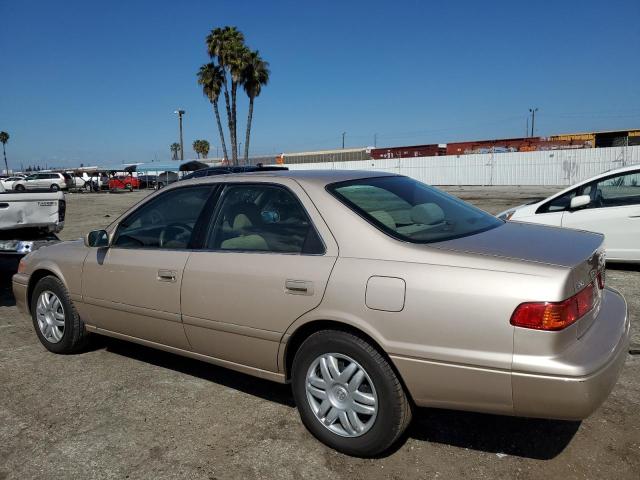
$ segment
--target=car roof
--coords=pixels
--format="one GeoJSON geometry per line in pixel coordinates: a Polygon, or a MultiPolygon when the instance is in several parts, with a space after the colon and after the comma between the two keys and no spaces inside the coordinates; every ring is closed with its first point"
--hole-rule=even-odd
{"type": "Polygon", "coordinates": [[[211,176],[188,179],[186,182],[203,183],[216,183],[222,181],[238,179],[267,178],[289,178],[297,181],[302,184],[314,184],[322,186],[339,182],[367,178],[389,176],[398,176],[394,173],[359,170],[283,170],[279,171],[261,171],[234,173],[218,176],[211,176]]]}

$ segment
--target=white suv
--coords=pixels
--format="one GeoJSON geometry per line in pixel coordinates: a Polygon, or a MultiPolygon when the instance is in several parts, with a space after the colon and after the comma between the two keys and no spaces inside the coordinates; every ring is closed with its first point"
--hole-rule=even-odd
{"type": "Polygon", "coordinates": [[[52,190],[50,191],[67,190],[73,186],[73,181],[69,175],[65,173],[49,172],[41,172],[32,174],[23,179],[15,181],[12,188],[16,191],[35,190],[52,190]]]}

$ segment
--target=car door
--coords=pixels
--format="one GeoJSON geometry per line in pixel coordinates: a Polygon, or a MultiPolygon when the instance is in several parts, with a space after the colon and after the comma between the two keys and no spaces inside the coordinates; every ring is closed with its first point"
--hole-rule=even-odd
{"type": "Polygon", "coordinates": [[[180,309],[180,292],[184,268],[190,253],[195,230],[213,189],[209,184],[172,189],[153,197],[124,218],[110,236],[110,248],[91,249],[83,268],[82,289],[83,299],[89,312],[89,323],[112,332],[182,349],[189,348],[181,322],[180,309]]]}
{"type": "Polygon", "coordinates": [[[638,169],[602,178],[589,184],[580,194],[591,196],[591,203],[584,208],[572,211],[568,210],[563,217],[562,226],[566,227],[604,233],[607,258],[611,260],[634,261],[640,260],[640,169],[638,169]]]}
{"type": "Polygon", "coordinates": [[[320,303],[331,271],[337,258],[337,246],[333,237],[303,189],[294,181],[282,178],[277,185],[265,182],[247,183],[230,182],[224,187],[214,216],[203,242],[204,249],[192,253],[185,269],[182,288],[182,311],[185,330],[192,348],[196,352],[263,371],[276,372],[279,343],[286,329],[299,317],[320,303]]]}
{"type": "Polygon", "coordinates": [[[40,182],[42,174],[32,174],[26,178],[24,183],[26,191],[27,190],[35,190],[39,188],[38,186],[38,182],[40,182]]]}

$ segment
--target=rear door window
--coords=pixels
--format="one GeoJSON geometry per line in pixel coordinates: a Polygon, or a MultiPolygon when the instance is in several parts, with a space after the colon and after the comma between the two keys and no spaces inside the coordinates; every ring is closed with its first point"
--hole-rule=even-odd
{"type": "Polygon", "coordinates": [[[280,186],[259,184],[226,186],[206,243],[206,249],[221,250],[303,254],[324,254],[324,246],[306,211],[296,196],[289,190],[280,186]]]}

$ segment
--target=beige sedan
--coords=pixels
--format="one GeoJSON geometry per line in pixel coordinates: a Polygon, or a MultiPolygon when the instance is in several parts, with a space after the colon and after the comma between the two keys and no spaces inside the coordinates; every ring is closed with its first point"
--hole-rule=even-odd
{"type": "Polygon", "coordinates": [[[403,176],[355,171],[286,171],[232,175],[179,182],[146,198],[104,230],[90,232],[85,239],[43,248],[25,257],[12,281],[18,307],[32,319],[38,338],[52,353],[80,352],[90,333],[108,335],[209,362],[277,382],[290,382],[303,423],[319,440],[347,454],[365,456],[380,454],[393,444],[409,424],[413,406],[440,407],[510,415],[565,419],[585,419],[605,400],[617,380],[628,349],[629,331],[626,303],[620,294],[606,287],[602,235],[536,225],[503,222],[447,194],[403,176]]]}

